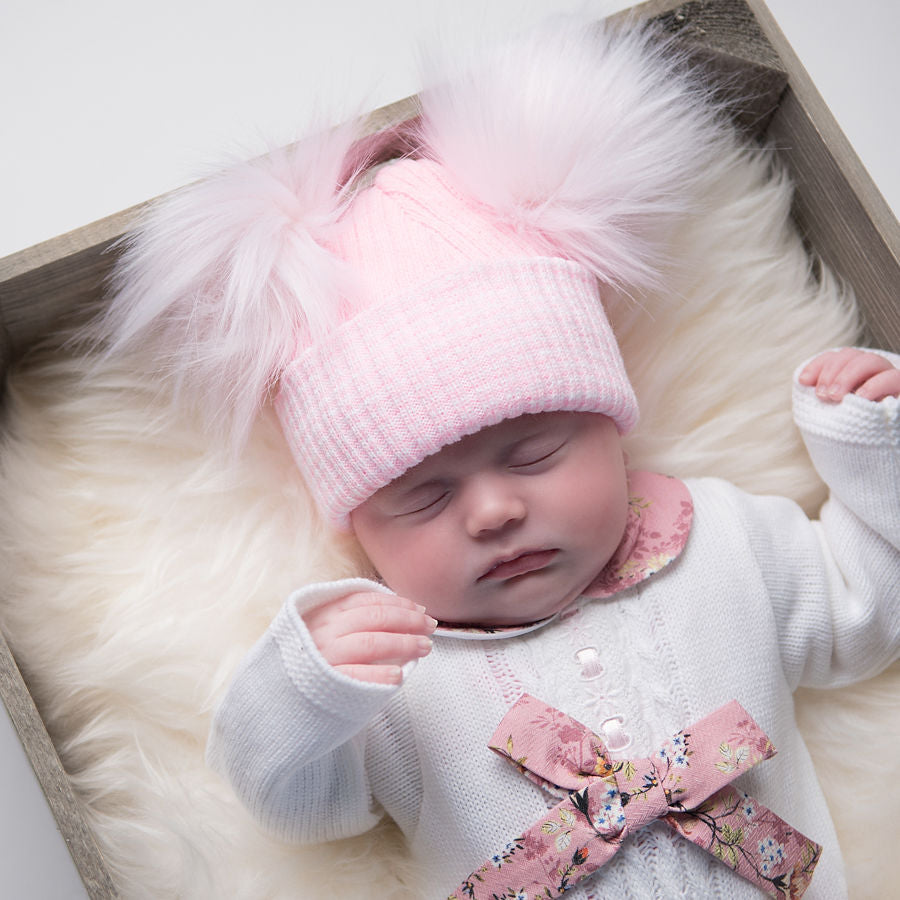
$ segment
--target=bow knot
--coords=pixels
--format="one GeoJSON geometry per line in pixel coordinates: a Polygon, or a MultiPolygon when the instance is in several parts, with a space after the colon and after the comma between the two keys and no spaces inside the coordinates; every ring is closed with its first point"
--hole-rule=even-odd
{"type": "Polygon", "coordinates": [[[649,759],[611,760],[602,739],[574,719],[526,694],[506,714],[488,746],[515,764],[526,777],[562,799],[554,809],[469,876],[450,898],[556,897],[606,863],[631,833],[658,818],[773,896],[800,897],[808,885],[822,848],[795,830],[769,810],[729,784],[740,774],[776,752],[765,733],[735,700],[673,736],[649,759]]]}
{"type": "Polygon", "coordinates": [[[670,812],[670,794],[664,783],[664,777],[652,759],[640,759],[634,761],[634,774],[633,781],[637,787],[630,793],[616,780],[625,814],[626,826],[630,833],[670,812]]]}

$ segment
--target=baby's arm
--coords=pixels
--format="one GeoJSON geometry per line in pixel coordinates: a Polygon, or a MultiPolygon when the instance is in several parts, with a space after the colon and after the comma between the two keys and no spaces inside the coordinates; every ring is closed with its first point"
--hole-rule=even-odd
{"type": "Polygon", "coordinates": [[[900,565],[900,521],[897,516],[896,487],[900,482],[900,358],[896,354],[848,349],[820,354],[798,372],[794,390],[794,416],[819,475],[829,487],[830,496],[807,534],[798,519],[794,526],[784,521],[770,535],[768,570],[771,576],[783,656],[793,686],[832,687],[875,674],[895,659],[900,647],[900,608],[896,603],[900,565]],[[811,541],[800,555],[795,555],[803,541],[811,541]]]}
{"type": "Polygon", "coordinates": [[[342,597],[306,612],[303,617],[312,638],[321,654],[329,664],[346,675],[357,680],[382,684],[399,684],[402,679],[402,666],[429,653],[431,648],[430,636],[438,622],[425,614],[425,607],[393,594],[359,592],[342,597]]]}
{"type": "MultiPolygon", "coordinates": [[[[396,696],[398,685],[351,678],[323,657],[304,620],[316,609],[331,609],[319,622],[334,640],[322,642],[340,648],[345,621],[344,598],[372,594],[369,604],[392,608],[385,622],[402,609],[423,618],[413,604],[392,604],[390,592],[364,579],[348,579],[341,581],[307,586],[287,599],[270,626],[239,666],[214,716],[206,754],[211,766],[230,781],[239,797],[258,820],[283,839],[317,842],[358,834],[374,826],[383,814],[373,794],[365,764],[366,730],[396,696]]],[[[407,661],[402,653],[394,658],[407,661]]]]}
{"type": "Polygon", "coordinates": [[[823,353],[816,357],[805,366],[798,376],[800,383],[806,386],[814,386],[818,397],[827,402],[840,402],[846,394],[854,393],[866,400],[879,401],[889,396],[900,396],[900,371],[886,359],[878,354],[854,348],[845,348],[840,350],[823,353]]]}

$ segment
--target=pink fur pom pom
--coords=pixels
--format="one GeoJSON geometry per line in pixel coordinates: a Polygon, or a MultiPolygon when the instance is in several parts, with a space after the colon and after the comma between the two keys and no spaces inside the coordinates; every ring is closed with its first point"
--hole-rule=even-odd
{"type": "Polygon", "coordinates": [[[106,356],[148,357],[151,366],[173,389],[174,401],[197,407],[213,430],[226,436],[235,450],[243,446],[256,415],[283,368],[303,344],[315,341],[347,313],[346,305],[352,295],[343,263],[324,247],[345,203],[341,170],[353,136],[343,128],[232,167],[176,191],[153,203],[126,239],[111,281],[110,307],[96,334],[106,345],[106,356]]]}
{"type": "Polygon", "coordinates": [[[423,93],[423,133],[429,152],[451,171],[463,189],[492,208],[507,222],[545,244],[549,252],[581,263],[602,280],[630,291],[660,286],[659,269],[665,258],[671,227],[692,209],[697,181],[719,150],[725,134],[708,95],[691,75],[683,55],[655,28],[631,26],[620,27],[561,16],[463,64],[446,78],[445,66],[432,74],[433,87],[423,93]]]}

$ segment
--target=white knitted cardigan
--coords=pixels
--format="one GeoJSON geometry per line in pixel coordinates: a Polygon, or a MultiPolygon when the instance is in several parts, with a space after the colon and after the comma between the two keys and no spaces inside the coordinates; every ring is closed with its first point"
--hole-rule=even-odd
{"type": "MultiPolygon", "coordinates": [[[[518,696],[527,691],[609,737],[613,757],[649,755],[665,738],[733,698],[739,700],[768,734],[779,753],[738,780],[741,787],[825,848],[807,898],[843,897],[848,892],[831,819],[793,715],[792,691],[800,686],[837,686],[870,676],[897,658],[900,641],[900,526],[896,496],[900,478],[900,405],[895,399],[872,403],[851,395],[836,407],[821,404],[811,390],[794,385],[794,414],[817,468],[832,490],[819,522],[811,523],[794,503],[780,498],[751,496],[716,478],[688,481],[695,513],[688,543],[680,557],[651,578],[606,600],[586,600],[548,625],[523,635],[484,641],[438,636],[431,655],[408,671],[401,689],[359,683],[332,671],[315,649],[299,612],[362,585],[354,580],[313,586],[289,597],[271,627],[247,657],[215,717],[207,756],[263,824],[283,838],[315,843],[365,831],[387,813],[399,824],[424,874],[423,897],[445,898],[469,872],[502,848],[556,803],[485,746],[499,721],[518,696]]],[[[612,861],[568,895],[581,900],[603,897],[757,897],[760,891],[659,822],[631,838],[612,861]]]]}

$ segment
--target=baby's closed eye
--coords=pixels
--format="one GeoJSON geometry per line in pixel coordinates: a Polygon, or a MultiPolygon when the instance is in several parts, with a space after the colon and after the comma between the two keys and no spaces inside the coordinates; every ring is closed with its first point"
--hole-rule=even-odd
{"type": "Polygon", "coordinates": [[[442,483],[434,482],[419,486],[395,500],[393,506],[392,514],[397,517],[410,516],[428,512],[436,512],[448,501],[452,492],[448,485],[442,483]]]}
{"type": "Polygon", "coordinates": [[[556,437],[551,440],[530,441],[516,447],[510,455],[507,466],[513,469],[524,469],[539,468],[541,464],[551,462],[554,458],[566,445],[566,441],[556,437]]]}

